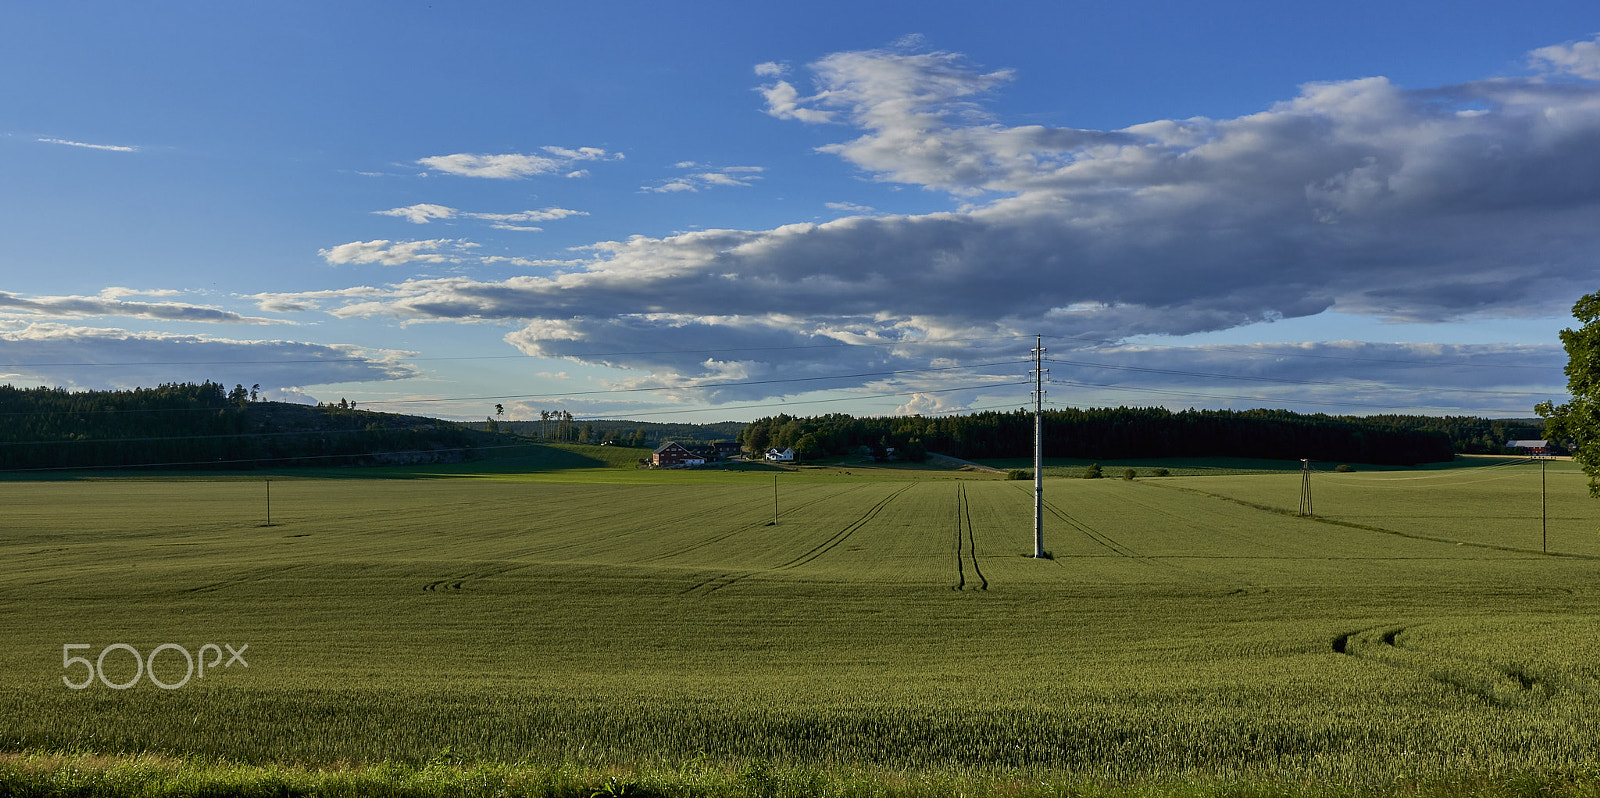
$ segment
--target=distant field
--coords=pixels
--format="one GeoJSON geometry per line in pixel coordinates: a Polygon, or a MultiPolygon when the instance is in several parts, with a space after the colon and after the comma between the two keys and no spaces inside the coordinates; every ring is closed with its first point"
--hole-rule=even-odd
{"type": "MultiPolygon", "coordinates": [[[[782,471],[669,473],[613,468],[520,471],[507,459],[436,474],[396,470],[385,479],[273,477],[271,527],[261,477],[0,481],[0,751],[162,755],[244,765],[560,766],[573,769],[575,790],[677,783],[670,774],[721,772],[735,794],[781,794],[751,788],[750,771],[785,774],[794,795],[854,784],[865,794],[935,794],[978,787],[1004,795],[1079,783],[1329,785],[1403,792],[1419,784],[1495,788],[1514,776],[1560,786],[1600,771],[1600,534],[1582,475],[1568,462],[1548,466],[1548,556],[1540,554],[1540,475],[1536,465],[1314,474],[1315,518],[1298,518],[1298,472],[1046,481],[1048,560],[1031,560],[1032,484],[958,472],[839,467],[782,471]],[[217,668],[177,689],[66,688],[63,644],[92,659],[117,642],[148,654],[159,646],[248,645],[248,667],[217,668]]],[[[112,683],[134,677],[133,656],[115,649],[103,660],[112,683]]],[[[183,656],[169,648],[155,667],[168,684],[183,676],[183,656]]]]}

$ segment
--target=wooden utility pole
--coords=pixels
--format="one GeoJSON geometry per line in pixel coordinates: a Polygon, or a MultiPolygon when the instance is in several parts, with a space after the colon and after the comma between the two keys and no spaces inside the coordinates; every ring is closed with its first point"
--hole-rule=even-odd
{"type": "Polygon", "coordinates": [[[1302,459],[1302,487],[1299,516],[1308,517],[1313,515],[1310,478],[1311,474],[1310,459],[1302,459]]]}
{"type": "Polygon", "coordinates": [[[1044,519],[1043,515],[1042,406],[1044,395],[1043,382],[1046,371],[1042,366],[1045,350],[1042,345],[1042,336],[1036,336],[1036,346],[1032,351],[1034,366],[1032,373],[1034,384],[1033,396],[1035,405],[1034,456],[1033,466],[1034,478],[1034,558],[1045,558],[1043,538],[1044,519]]]}

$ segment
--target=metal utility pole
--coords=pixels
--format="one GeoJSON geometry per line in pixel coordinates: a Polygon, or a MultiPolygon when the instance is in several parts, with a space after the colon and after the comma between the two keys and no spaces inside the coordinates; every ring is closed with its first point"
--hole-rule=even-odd
{"type": "Polygon", "coordinates": [[[1043,508],[1042,449],[1042,406],[1045,392],[1043,388],[1044,376],[1047,372],[1042,366],[1042,360],[1045,350],[1042,345],[1042,336],[1036,336],[1036,346],[1032,351],[1034,366],[1032,373],[1034,384],[1033,396],[1035,405],[1034,456],[1034,558],[1044,558],[1043,529],[1044,525],[1043,508]]]}
{"type": "Polygon", "coordinates": [[[1310,478],[1311,472],[1310,459],[1302,459],[1302,487],[1299,516],[1308,517],[1313,515],[1310,478]]]}

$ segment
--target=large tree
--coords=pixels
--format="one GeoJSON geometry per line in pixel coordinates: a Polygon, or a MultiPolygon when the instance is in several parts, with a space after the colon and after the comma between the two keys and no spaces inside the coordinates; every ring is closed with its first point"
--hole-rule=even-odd
{"type": "Polygon", "coordinates": [[[1568,390],[1572,397],[1570,402],[1559,405],[1544,401],[1536,407],[1536,412],[1547,420],[1546,438],[1568,444],[1575,460],[1579,462],[1588,476],[1591,496],[1600,498],[1600,293],[1583,296],[1573,307],[1573,315],[1584,325],[1579,328],[1563,330],[1560,335],[1569,358],[1565,371],[1568,377],[1568,390]]]}

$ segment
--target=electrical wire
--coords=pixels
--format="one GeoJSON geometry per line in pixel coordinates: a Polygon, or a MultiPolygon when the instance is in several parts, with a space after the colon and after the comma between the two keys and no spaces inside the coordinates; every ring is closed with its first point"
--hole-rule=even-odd
{"type": "MultiPolygon", "coordinates": [[[[1098,363],[1049,358],[1045,358],[1045,362],[1071,366],[1167,375],[1302,385],[1314,385],[1340,387],[1366,387],[1385,390],[1412,390],[1379,382],[1362,380],[1343,382],[1324,381],[1244,375],[1237,375],[1098,363]]],[[[1549,396],[1549,393],[1504,391],[1460,388],[1451,388],[1451,392],[1511,396],[1549,396]]]]}

